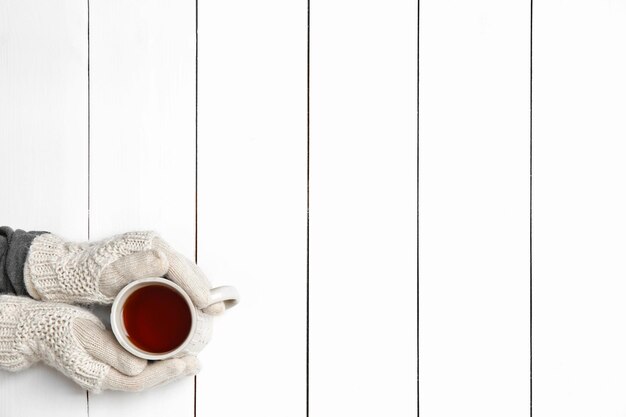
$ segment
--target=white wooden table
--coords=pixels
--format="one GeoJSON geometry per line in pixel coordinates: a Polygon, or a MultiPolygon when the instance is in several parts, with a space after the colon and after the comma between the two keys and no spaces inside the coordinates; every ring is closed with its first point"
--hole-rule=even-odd
{"type": "Polygon", "coordinates": [[[413,413],[416,409],[417,319],[416,315],[417,31],[417,3],[402,1],[383,13],[372,3],[354,14],[358,3],[316,2],[311,13],[310,62],[308,50],[308,4],[304,1],[276,1],[0,0],[0,223],[26,229],[51,231],[73,240],[97,239],[128,230],[154,229],[203,268],[215,283],[238,286],[243,303],[216,322],[213,341],[201,355],[204,368],[195,381],[191,378],[139,394],[116,393],[88,394],[43,364],[17,374],[0,371],[0,417],[43,416],[304,416],[309,405],[313,415],[336,415],[351,411],[413,413]],[[393,32],[378,34],[370,30],[381,18],[393,25],[393,32]],[[397,293],[392,299],[376,300],[382,283],[397,293]],[[384,363],[375,358],[390,355],[384,363]]]}
{"type": "Polygon", "coordinates": [[[0,223],[20,228],[49,230],[75,240],[95,239],[132,229],[154,229],[200,265],[216,283],[238,286],[243,303],[217,321],[214,339],[201,356],[205,369],[196,377],[140,394],[110,393],[89,395],[49,368],[38,366],[17,374],[0,373],[0,416],[337,416],[507,417],[512,416],[626,416],[626,262],[626,194],[626,123],[626,2],[618,0],[520,1],[475,0],[291,1],[0,0],[0,223]],[[419,281],[418,274],[418,174],[419,178],[419,281]]]}

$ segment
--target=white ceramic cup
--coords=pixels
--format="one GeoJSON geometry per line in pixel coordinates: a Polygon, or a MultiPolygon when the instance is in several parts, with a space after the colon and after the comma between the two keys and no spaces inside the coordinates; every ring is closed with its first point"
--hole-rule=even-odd
{"type": "MultiPolygon", "coordinates": [[[[128,351],[138,357],[150,360],[161,360],[177,356],[182,356],[186,354],[197,354],[206,343],[206,337],[211,333],[212,321],[210,315],[198,313],[190,298],[182,288],[170,280],[158,277],[134,280],[125,286],[114,299],[111,311],[111,328],[118,342],[128,351]],[[131,342],[124,325],[123,314],[124,305],[129,296],[140,288],[152,285],[164,285],[174,290],[181,295],[186,302],[191,313],[191,328],[187,337],[181,345],[169,352],[159,353],[148,352],[138,347],[131,342]]],[[[223,301],[228,309],[237,304],[240,299],[235,287],[223,286],[211,289],[209,297],[210,305],[223,301]]]]}

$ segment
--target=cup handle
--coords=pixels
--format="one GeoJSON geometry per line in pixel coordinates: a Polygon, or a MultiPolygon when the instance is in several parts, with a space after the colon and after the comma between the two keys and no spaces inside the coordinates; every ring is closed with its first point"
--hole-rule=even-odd
{"type": "Polygon", "coordinates": [[[220,287],[211,288],[209,296],[209,306],[220,302],[224,302],[226,309],[232,308],[239,303],[240,297],[238,292],[235,287],[229,286],[220,286],[220,287]]]}

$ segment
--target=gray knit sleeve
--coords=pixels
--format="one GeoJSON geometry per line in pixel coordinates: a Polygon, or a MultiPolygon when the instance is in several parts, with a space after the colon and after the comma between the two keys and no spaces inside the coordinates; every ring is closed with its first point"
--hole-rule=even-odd
{"type": "Polygon", "coordinates": [[[4,226],[0,228],[0,294],[7,293],[21,295],[29,295],[24,284],[24,267],[30,246],[35,237],[48,232],[36,231],[27,232],[19,229],[14,231],[11,227],[4,226]]]}

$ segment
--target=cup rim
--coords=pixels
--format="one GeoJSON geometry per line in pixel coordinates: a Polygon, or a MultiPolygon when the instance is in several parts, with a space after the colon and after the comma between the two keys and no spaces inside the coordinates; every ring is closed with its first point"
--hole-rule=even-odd
{"type": "Polygon", "coordinates": [[[161,360],[173,357],[185,349],[192,339],[196,330],[197,320],[196,309],[188,294],[178,285],[172,281],[161,277],[148,277],[133,281],[126,285],[115,297],[111,310],[110,318],[112,330],[119,344],[132,354],[138,357],[149,360],[161,360]],[[191,314],[191,327],[188,335],[184,342],[175,349],[164,353],[153,353],[145,351],[139,348],[132,343],[124,330],[122,312],[123,304],[128,297],[135,291],[141,287],[152,284],[159,284],[167,286],[177,291],[185,300],[189,307],[191,314]]]}

